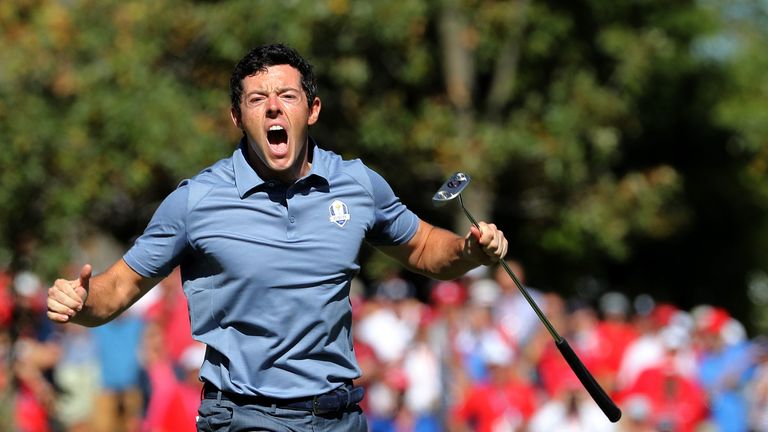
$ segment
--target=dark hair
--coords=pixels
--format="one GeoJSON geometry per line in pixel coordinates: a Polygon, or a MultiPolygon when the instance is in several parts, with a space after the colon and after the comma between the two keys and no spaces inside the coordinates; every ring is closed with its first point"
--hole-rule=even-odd
{"type": "Polygon", "coordinates": [[[237,64],[232,73],[230,81],[230,96],[232,107],[239,118],[241,114],[240,106],[243,90],[243,79],[258,72],[265,72],[268,66],[283,65],[290,65],[299,71],[301,75],[301,83],[310,107],[317,94],[317,84],[312,65],[295,50],[282,44],[273,44],[256,47],[249,51],[237,64]]]}

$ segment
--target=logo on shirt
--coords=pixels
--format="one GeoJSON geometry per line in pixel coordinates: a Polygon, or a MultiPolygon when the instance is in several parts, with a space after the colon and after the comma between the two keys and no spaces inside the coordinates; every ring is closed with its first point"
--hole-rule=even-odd
{"type": "Polygon", "coordinates": [[[347,205],[343,202],[338,200],[334,200],[329,208],[330,216],[329,220],[334,223],[341,227],[345,225],[347,221],[349,221],[351,217],[349,213],[347,205]]]}

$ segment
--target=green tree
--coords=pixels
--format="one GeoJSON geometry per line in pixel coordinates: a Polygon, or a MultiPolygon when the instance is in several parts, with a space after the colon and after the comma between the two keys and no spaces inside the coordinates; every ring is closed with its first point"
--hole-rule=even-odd
{"type": "Polygon", "coordinates": [[[32,265],[51,276],[72,252],[71,247],[93,227],[110,232],[127,244],[142,228],[157,204],[179,181],[231,152],[240,135],[228,119],[227,83],[232,66],[252,45],[282,41],[305,53],[317,67],[323,104],[321,120],[312,132],[324,146],[350,157],[361,157],[388,178],[405,202],[432,222],[463,231],[467,224],[457,210],[430,208],[430,197],[451,172],[463,169],[475,178],[466,199],[476,217],[496,220],[512,241],[513,253],[525,258],[533,276],[556,290],[570,291],[581,276],[592,275],[633,292],[648,291],[687,301],[713,300],[722,285],[745,287],[745,273],[765,264],[767,257],[749,233],[765,233],[766,192],[765,107],[765,69],[763,10],[758,0],[680,2],[583,0],[563,2],[550,0],[262,1],[29,0],[0,3],[0,135],[4,151],[0,153],[0,250],[19,266],[32,265]],[[700,266],[712,268],[726,258],[726,272],[704,272],[700,266]],[[697,288],[695,295],[683,292],[681,286],[697,288]],[[759,11],[739,18],[739,10],[759,11]],[[727,49],[735,39],[740,49],[727,49]]]}
{"type": "Polygon", "coordinates": [[[48,274],[55,273],[71,252],[76,238],[87,234],[84,228],[94,226],[109,230],[139,229],[159,197],[168,192],[169,186],[215,159],[231,145],[233,134],[225,125],[226,99],[218,96],[226,83],[224,72],[207,64],[197,65],[201,48],[196,45],[198,19],[184,13],[183,2],[87,1],[72,2],[47,1],[5,2],[0,7],[0,46],[4,58],[0,81],[0,134],[3,138],[0,202],[2,206],[2,249],[12,254],[18,266],[29,260],[48,274]]]}
{"type": "MultiPolygon", "coordinates": [[[[698,41],[695,47],[697,55],[711,64],[724,69],[724,80],[713,84],[708,90],[716,102],[711,118],[712,122],[732,132],[726,139],[725,149],[730,160],[736,161],[738,167],[731,182],[711,188],[723,195],[717,204],[720,211],[742,215],[729,228],[728,250],[741,249],[736,265],[725,259],[720,263],[724,272],[733,267],[746,270],[732,278],[746,287],[753,307],[751,317],[760,332],[768,331],[768,287],[765,283],[768,255],[765,246],[768,239],[768,139],[768,52],[765,48],[768,44],[768,3],[757,1],[726,1],[710,0],[705,2],[708,8],[718,11],[721,27],[716,34],[698,41]]],[[[720,288],[731,289],[727,284],[720,288]]]]}
{"type": "MultiPolygon", "coordinates": [[[[689,3],[672,8],[652,2],[631,6],[606,6],[606,2],[449,1],[409,3],[404,11],[399,2],[347,2],[330,26],[343,31],[337,53],[323,56],[335,82],[325,83],[335,108],[341,111],[329,125],[328,141],[355,144],[350,153],[363,155],[396,182],[406,201],[414,207],[427,206],[432,193],[451,171],[466,170],[476,179],[467,196],[472,212],[484,220],[492,215],[528,254],[555,257],[567,268],[560,280],[550,281],[561,288],[598,261],[629,259],[632,237],[665,238],[685,224],[686,208],[678,202],[683,182],[676,168],[666,161],[629,162],[623,157],[626,146],[643,146],[648,132],[638,113],[647,91],[660,76],[675,86],[695,68],[687,49],[695,35],[707,31],[712,19],[689,3]],[[348,140],[334,140],[339,129],[348,140]]],[[[421,211],[440,221],[442,216],[422,207],[421,211]]],[[[442,224],[459,228],[456,223],[443,219],[442,224]]]]}

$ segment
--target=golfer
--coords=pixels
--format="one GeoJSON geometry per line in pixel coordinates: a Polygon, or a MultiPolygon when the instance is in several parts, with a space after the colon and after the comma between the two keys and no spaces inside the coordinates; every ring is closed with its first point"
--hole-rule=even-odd
{"type": "Polygon", "coordinates": [[[47,314],[54,322],[96,326],[106,323],[127,309],[176,266],[180,266],[194,337],[208,346],[199,375],[205,385],[197,422],[198,431],[365,431],[368,425],[358,404],[364,392],[351,384],[361,373],[353,352],[349,285],[359,270],[358,255],[364,240],[412,270],[437,279],[452,279],[477,266],[496,262],[507,253],[507,240],[493,224],[482,223],[462,237],[422,221],[401,203],[385,180],[358,160],[346,160],[322,148],[307,133],[318,120],[322,106],[311,65],[294,50],[283,45],[266,45],[251,50],[235,67],[230,81],[231,120],[244,134],[235,152],[182,183],[162,202],[145,230],[125,255],[102,274],[92,275],[92,267],[86,263],[75,280],[58,279],[48,291],[47,314]]]}

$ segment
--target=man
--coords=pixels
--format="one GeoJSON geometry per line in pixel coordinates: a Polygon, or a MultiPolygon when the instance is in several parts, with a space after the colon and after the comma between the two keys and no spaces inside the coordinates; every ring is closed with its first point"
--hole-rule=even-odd
{"type": "Polygon", "coordinates": [[[91,265],[84,265],[77,280],[57,280],[49,290],[48,317],[55,322],[99,326],[121,313],[179,265],[189,305],[193,337],[208,346],[200,376],[205,384],[197,430],[316,430],[366,430],[366,422],[357,404],[363,395],[350,382],[361,375],[352,348],[351,309],[348,297],[350,284],[359,269],[357,257],[363,241],[370,242],[411,270],[436,278],[452,279],[477,266],[493,263],[505,255],[508,246],[502,232],[492,224],[481,223],[463,238],[422,221],[399,201],[385,180],[358,160],[344,161],[334,153],[320,149],[308,134],[308,128],[317,122],[321,106],[311,65],[293,50],[280,44],[254,48],[236,66],[231,77],[231,119],[244,135],[232,157],[220,161],[182,184],[163,201],[143,234],[123,257],[104,273],[92,276],[91,265]]]}

